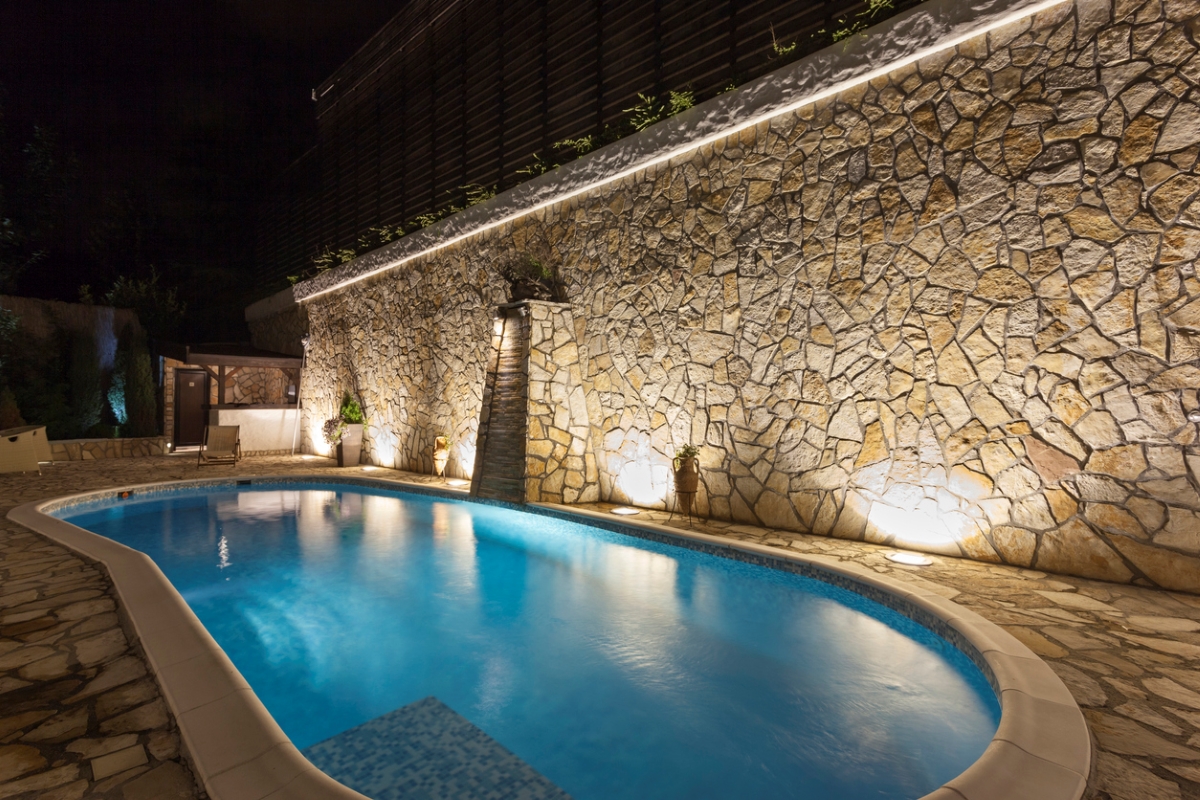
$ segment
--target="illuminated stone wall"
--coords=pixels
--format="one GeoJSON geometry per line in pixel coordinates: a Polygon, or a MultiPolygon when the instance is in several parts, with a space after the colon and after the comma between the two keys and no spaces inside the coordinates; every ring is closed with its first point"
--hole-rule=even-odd
{"type": "Polygon", "coordinates": [[[1200,247],[1200,70],[1198,0],[1063,4],[817,103],[435,252],[389,272],[311,299],[279,319],[253,321],[258,345],[286,351],[271,331],[306,328],[313,337],[305,388],[307,446],[343,387],[360,391],[370,416],[366,451],[378,463],[428,471],[435,430],[449,426],[459,449],[450,471],[471,464],[494,307],[506,298],[492,266],[500,257],[527,251],[560,261],[570,286],[602,498],[655,506],[667,501],[670,458],[683,443],[702,444],[702,514],[1104,579],[1200,590],[1200,450],[1192,414],[1200,409],[1200,286],[1194,267],[1200,247]]]}

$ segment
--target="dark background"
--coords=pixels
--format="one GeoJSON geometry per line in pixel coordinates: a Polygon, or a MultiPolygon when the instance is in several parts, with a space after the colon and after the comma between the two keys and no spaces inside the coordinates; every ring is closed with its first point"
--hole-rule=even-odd
{"type": "Polygon", "coordinates": [[[0,178],[9,207],[0,206],[0,217],[20,215],[22,181],[28,181],[26,146],[35,138],[34,125],[49,130],[55,171],[63,190],[52,197],[53,227],[35,244],[46,256],[5,289],[16,294],[75,301],[83,283],[99,298],[119,276],[147,278],[156,269],[163,285],[178,286],[189,310],[179,336],[195,340],[244,338],[240,316],[254,282],[253,229],[256,206],[271,180],[312,144],[316,127],[312,91],[404,6],[404,0],[73,0],[0,0],[0,84],[4,85],[0,178]]]}

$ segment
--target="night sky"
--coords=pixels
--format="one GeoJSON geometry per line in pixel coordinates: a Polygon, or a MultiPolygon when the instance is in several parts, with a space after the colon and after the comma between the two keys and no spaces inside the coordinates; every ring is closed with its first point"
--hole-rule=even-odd
{"type": "Polygon", "coordinates": [[[103,0],[65,2],[61,0],[0,0],[0,81],[6,92],[4,107],[7,148],[11,155],[31,137],[35,123],[58,131],[62,151],[74,157],[73,177],[47,260],[21,277],[17,293],[74,301],[83,282],[103,292],[119,274],[144,274],[152,265],[190,301],[189,330],[195,337],[236,334],[236,321],[225,320],[253,283],[253,207],[269,180],[314,143],[315,124],[311,91],[405,5],[403,0],[103,0]]]}

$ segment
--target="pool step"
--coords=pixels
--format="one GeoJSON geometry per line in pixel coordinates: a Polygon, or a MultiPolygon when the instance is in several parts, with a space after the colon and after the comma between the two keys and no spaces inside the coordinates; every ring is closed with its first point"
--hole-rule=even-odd
{"type": "Polygon", "coordinates": [[[313,764],[334,779],[375,800],[570,800],[570,796],[466,719],[434,697],[427,697],[311,746],[301,751],[313,764]]]}

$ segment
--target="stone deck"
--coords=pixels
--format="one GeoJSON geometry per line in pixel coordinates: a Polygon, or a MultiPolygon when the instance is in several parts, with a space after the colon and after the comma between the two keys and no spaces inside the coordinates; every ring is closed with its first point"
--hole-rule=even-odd
{"type": "MultiPolygon", "coordinates": [[[[1043,657],[1064,680],[1084,710],[1098,747],[1091,797],[1114,800],[1172,800],[1200,796],[1200,597],[947,558],[924,568],[902,567],[884,559],[885,547],[718,522],[694,523],[702,532],[844,559],[927,587],[1001,625],[1043,657]]],[[[119,621],[110,582],[101,571],[19,526],[0,520],[0,800],[153,799],[202,797],[180,754],[175,726],[137,648],[129,644],[119,621]]],[[[147,482],[239,474],[366,474],[370,477],[435,483],[432,477],[386,470],[337,469],[330,461],[285,457],[248,458],[236,467],[196,467],[193,458],[181,456],[54,464],[41,475],[0,475],[0,516],[19,503],[81,491],[147,482]]],[[[666,513],[644,512],[638,518],[667,523],[666,513]]],[[[677,518],[667,524],[687,525],[677,518]]]]}

